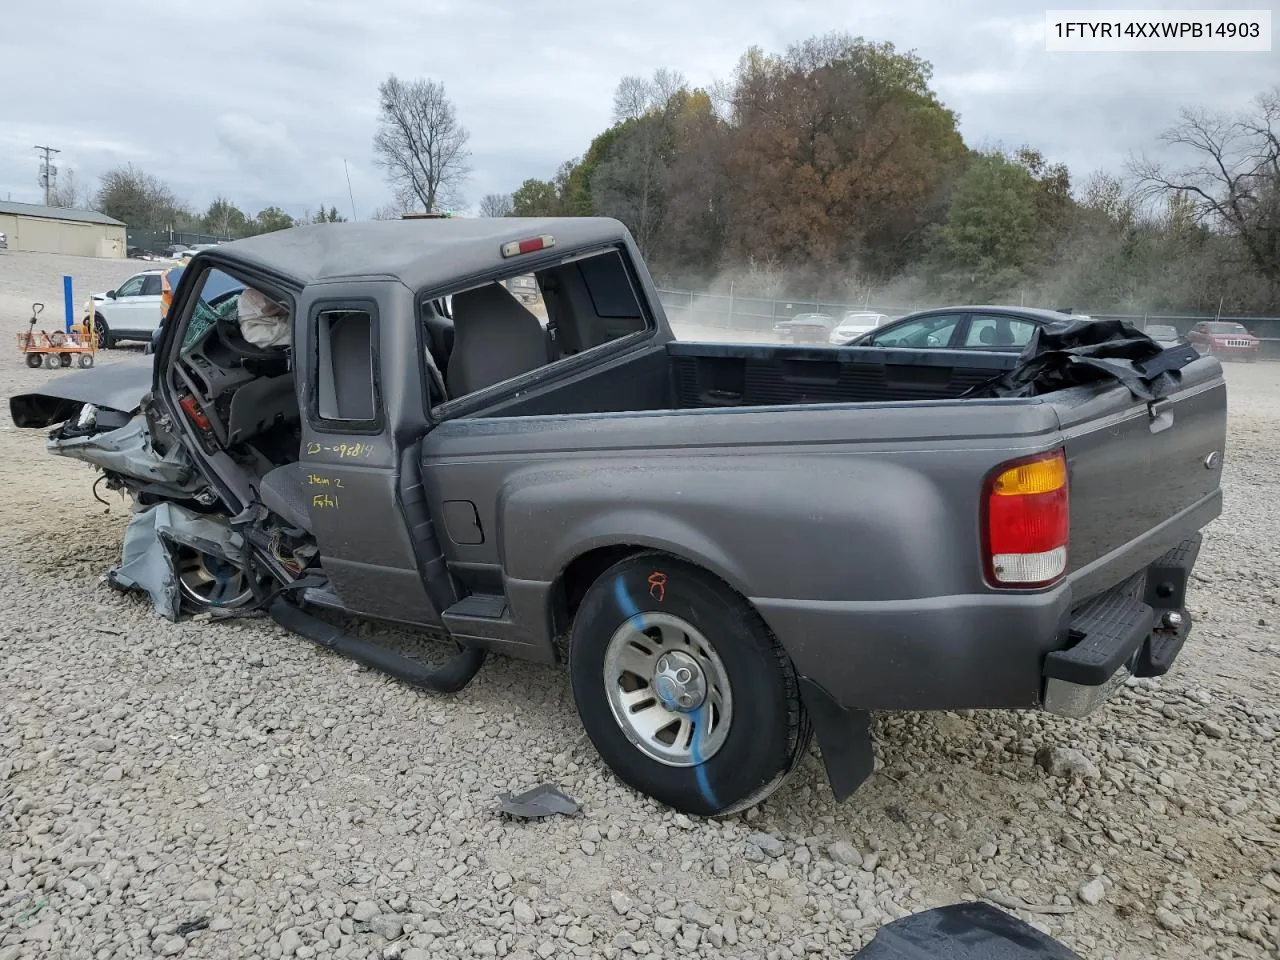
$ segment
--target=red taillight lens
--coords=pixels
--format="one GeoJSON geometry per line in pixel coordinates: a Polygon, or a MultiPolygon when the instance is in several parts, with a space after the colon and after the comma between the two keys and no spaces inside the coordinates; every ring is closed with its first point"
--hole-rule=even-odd
{"type": "Polygon", "coordinates": [[[1065,453],[1059,450],[1051,453],[1004,464],[990,476],[984,492],[984,542],[987,580],[994,586],[1042,587],[1058,581],[1066,572],[1069,534],[1069,494],[1065,453]]]}

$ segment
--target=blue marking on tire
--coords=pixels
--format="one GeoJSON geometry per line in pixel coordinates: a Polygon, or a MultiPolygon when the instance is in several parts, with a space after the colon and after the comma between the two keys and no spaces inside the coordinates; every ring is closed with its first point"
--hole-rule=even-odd
{"type": "Polygon", "coordinates": [[[704,799],[713,810],[720,808],[715,793],[711,787],[705,765],[701,755],[700,742],[705,734],[707,726],[705,721],[708,711],[708,706],[705,701],[694,714],[695,734],[690,747],[691,755],[695,765],[694,769],[699,788],[704,799]]]}
{"type": "MultiPolygon", "coordinates": [[[[628,621],[638,617],[644,618],[643,614],[633,600],[622,577],[618,577],[615,581],[615,599],[628,621]]],[[[643,618],[638,626],[643,629],[643,618]]]]}

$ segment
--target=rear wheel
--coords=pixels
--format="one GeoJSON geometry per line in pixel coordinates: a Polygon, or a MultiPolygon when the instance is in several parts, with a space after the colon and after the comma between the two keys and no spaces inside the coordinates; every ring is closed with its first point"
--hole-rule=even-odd
{"type": "Polygon", "coordinates": [[[49,353],[44,355],[43,361],[44,365],[47,369],[57,369],[60,365],[59,355],[55,353],[49,353]]]}
{"type": "Polygon", "coordinates": [[[81,353],[78,362],[80,368],[91,368],[94,363],[94,359],[91,354],[81,353]]]}
{"type": "Polygon", "coordinates": [[[28,352],[26,355],[26,362],[29,368],[38,368],[42,366],[43,362],[43,356],[38,353],[32,353],[28,352]]]}
{"type": "Polygon", "coordinates": [[[726,816],[759,803],[779,788],[806,750],[812,732],[800,701],[793,665],[754,609],[722,581],[692,564],[658,553],[641,553],[608,569],[589,589],[573,622],[569,656],[574,696],[587,733],[603,759],[623,782],[673,808],[699,816],[726,816]]]}

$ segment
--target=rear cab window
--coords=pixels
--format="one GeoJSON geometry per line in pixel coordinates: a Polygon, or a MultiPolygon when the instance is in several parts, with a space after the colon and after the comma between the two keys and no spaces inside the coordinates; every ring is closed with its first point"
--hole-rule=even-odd
{"type": "Polygon", "coordinates": [[[492,390],[542,370],[577,366],[577,356],[629,340],[656,328],[639,289],[637,278],[621,248],[610,246],[542,262],[531,270],[529,262],[512,263],[510,271],[478,286],[419,297],[418,311],[427,384],[433,406],[492,390]]]}

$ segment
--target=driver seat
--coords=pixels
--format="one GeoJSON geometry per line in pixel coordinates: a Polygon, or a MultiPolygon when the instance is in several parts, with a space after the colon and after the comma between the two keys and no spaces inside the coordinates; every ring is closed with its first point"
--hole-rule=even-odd
{"type": "Polygon", "coordinates": [[[260,480],[258,494],[263,505],[286,521],[291,526],[313,534],[308,499],[308,467],[299,461],[278,467],[265,474],[260,480]]]}

